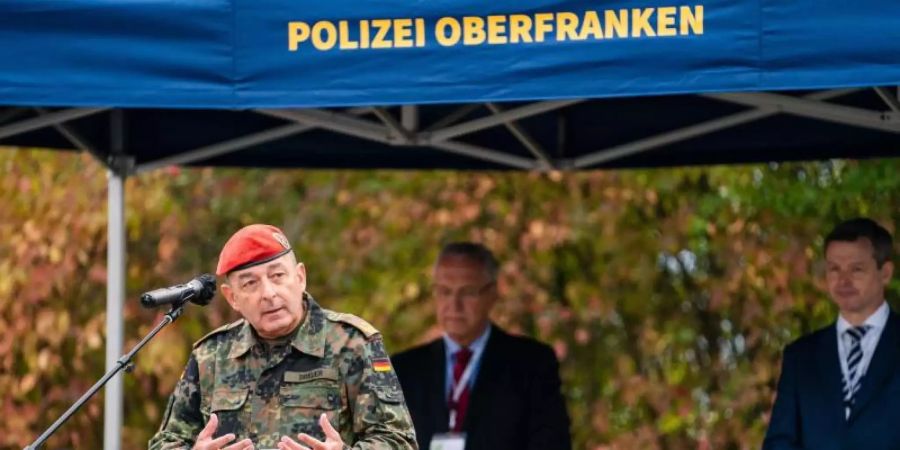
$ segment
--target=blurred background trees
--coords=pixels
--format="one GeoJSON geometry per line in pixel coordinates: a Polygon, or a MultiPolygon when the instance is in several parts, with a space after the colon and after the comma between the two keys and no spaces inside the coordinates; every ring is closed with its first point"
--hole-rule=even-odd
{"type": "MultiPolygon", "coordinates": [[[[531,174],[494,172],[285,171],[169,168],[127,181],[127,264],[126,349],[153,327],[163,311],[141,310],[136,297],[143,291],[187,280],[200,272],[213,272],[221,244],[238,226],[263,221],[282,227],[308,268],[310,292],[326,307],[360,315],[382,330],[391,351],[399,351],[436,335],[429,293],[430,266],[442,243],[463,239],[484,242],[500,258],[502,298],[494,319],[502,326],[552,344],[558,353],[577,449],[758,449],[765,430],[784,343],[832,321],[837,313],[820,287],[822,236],[839,220],[859,215],[872,216],[896,234],[900,219],[900,159],[603,172],[531,174]]],[[[104,372],[106,209],[105,170],[86,156],[4,148],[0,157],[0,319],[0,448],[22,448],[38,435],[104,372]]],[[[141,449],[158,426],[168,396],[183,367],[192,342],[235,316],[220,298],[207,308],[192,307],[137,356],[135,372],[125,375],[125,449],[141,449]]],[[[97,397],[59,431],[47,448],[101,448],[103,403],[97,397]]],[[[900,300],[900,280],[894,280],[887,298],[900,300]]]]}

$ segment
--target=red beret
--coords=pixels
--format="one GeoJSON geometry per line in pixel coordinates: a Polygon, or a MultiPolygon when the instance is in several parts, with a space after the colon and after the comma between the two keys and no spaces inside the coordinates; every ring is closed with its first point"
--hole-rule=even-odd
{"type": "Polygon", "coordinates": [[[225,244],[220,254],[216,272],[218,276],[225,275],[233,271],[243,269],[271,261],[291,251],[291,246],[283,232],[274,226],[262,224],[253,224],[245,227],[236,232],[225,244]]]}

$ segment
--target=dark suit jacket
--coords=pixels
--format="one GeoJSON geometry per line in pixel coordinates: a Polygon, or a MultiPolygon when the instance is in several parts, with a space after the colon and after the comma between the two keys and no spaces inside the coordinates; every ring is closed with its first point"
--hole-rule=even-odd
{"type": "Polygon", "coordinates": [[[845,420],[842,398],[842,374],[837,346],[836,328],[834,324],[804,337],[786,347],[776,400],[764,445],[764,450],[877,450],[900,449],[900,335],[900,317],[892,311],[881,335],[857,396],[849,422],[845,420]]]}
{"type": "MultiPolygon", "coordinates": [[[[493,325],[470,398],[463,429],[466,434],[466,450],[569,450],[571,446],[568,414],[560,391],[561,383],[558,372],[558,362],[551,348],[532,339],[511,336],[493,325]]],[[[420,449],[428,450],[432,435],[448,431],[448,410],[445,395],[445,345],[441,338],[399,354],[391,358],[399,378],[414,424],[420,449]]]]}

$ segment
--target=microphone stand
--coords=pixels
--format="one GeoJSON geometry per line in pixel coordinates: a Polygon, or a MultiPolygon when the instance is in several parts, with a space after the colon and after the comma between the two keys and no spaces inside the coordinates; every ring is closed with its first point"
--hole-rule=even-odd
{"type": "Polygon", "coordinates": [[[173,304],[172,308],[164,317],[156,327],[126,354],[117,360],[115,367],[109,371],[98,381],[83,395],[60,417],[42,434],[31,444],[23,450],[36,450],[40,448],[42,444],[110,380],[110,379],[123,370],[130,372],[133,368],[132,358],[140,350],[158,333],[167,325],[175,321],[182,313],[187,299],[184,301],[173,304]]]}

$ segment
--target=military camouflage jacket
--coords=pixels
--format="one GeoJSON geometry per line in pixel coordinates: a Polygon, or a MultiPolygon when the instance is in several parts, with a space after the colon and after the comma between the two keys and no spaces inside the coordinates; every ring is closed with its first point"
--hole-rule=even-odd
{"type": "Polygon", "coordinates": [[[276,448],[281,436],[295,437],[301,431],[324,441],[324,435],[317,421],[323,411],[341,436],[346,446],[355,449],[417,449],[414,430],[400,387],[377,330],[359,317],[322,309],[308,294],[304,300],[306,304],[306,317],[291,339],[275,346],[258,341],[249,323],[241,320],[216,330],[196,343],[184,373],[170,398],[160,430],[150,441],[149,449],[189,449],[212,413],[217,413],[219,424],[215,437],[234,432],[238,440],[250,438],[257,449],[276,448]]]}

